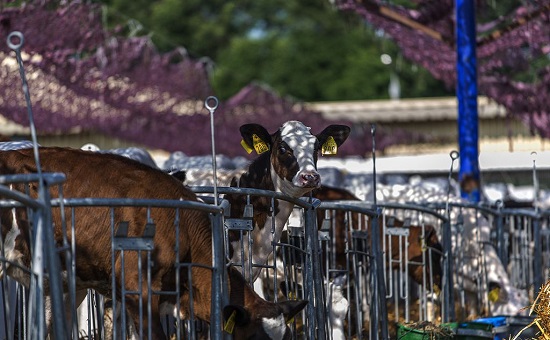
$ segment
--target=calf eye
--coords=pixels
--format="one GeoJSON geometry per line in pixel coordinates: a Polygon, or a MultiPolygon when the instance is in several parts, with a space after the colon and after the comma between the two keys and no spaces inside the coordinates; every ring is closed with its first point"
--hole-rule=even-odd
{"type": "Polygon", "coordinates": [[[287,149],[283,146],[279,146],[279,152],[284,154],[285,153],[287,152],[287,149]]]}

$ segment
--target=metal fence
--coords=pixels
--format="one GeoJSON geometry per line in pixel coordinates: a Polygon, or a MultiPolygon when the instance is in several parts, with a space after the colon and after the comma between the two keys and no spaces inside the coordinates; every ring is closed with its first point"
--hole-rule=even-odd
{"type": "MultiPolygon", "coordinates": [[[[13,220],[4,219],[13,211],[25,209],[32,221],[26,226],[20,225],[20,229],[27,228],[23,232],[32,231],[29,241],[32,248],[32,262],[29,273],[23,267],[22,272],[31,275],[27,288],[4,275],[2,279],[2,306],[1,333],[5,339],[44,339],[50,331],[58,338],[125,338],[131,335],[141,338],[152,338],[151,329],[136,329],[131,320],[127,319],[125,302],[130,298],[139,301],[140,318],[155,322],[161,320],[152,320],[151,299],[153,295],[172,295],[178,302],[183,293],[177,289],[173,291],[153,291],[150,284],[151,254],[154,249],[153,240],[155,233],[154,215],[170,210],[175,218],[173,222],[174,238],[178,238],[179,213],[184,210],[199,210],[210,214],[213,231],[213,265],[205,267],[212,272],[212,300],[210,324],[210,335],[214,338],[222,338],[222,308],[226,299],[225,264],[223,248],[223,221],[224,201],[217,207],[206,203],[172,200],[121,199],[84,198],[80,199],[63,199],[61,186],[64,177],[43,175],[47,182],[52,177],[52,184],[58,184],[59,197],[54,199],[36,200],[5,185],[0,186],[0,207],[2,211],[2,228],[10,226],[13,220]],[[80,217],[92,214],[107,214],[109,222],[103,227],[111,240],[111,250],[112,284],[105,289],[112,294],[101,297],[92,292],[79,291],[75,273],[78,260],[74,257],[76,240],[84,235],[75,232],[80,217]],[[125,283],[125,260],[132,251],[147,261],[137,261],[138,278],[147,278],[137,283],[139,289],[129,290],[115,282],[116,259],[120,259],[122,279],[125,283]],[[128,236],[128,222],[115,219],[116,211],[131,208],[133,212],[142,214],[148,221],[142,236],[128,236]],[[112,304],[111,326],[105,328],[105,303],[109,300],[121,302],[112,304]],[[51,218],[52,214],[62,217],[55,222],[62,224],[61,231],[63,235],[54,241],[54,224],[51,218]],[[77,308],[85,297],[89,293],[85,303],[77,313],[77,308]],[[62,267],[58,259],[64,259],[62,267]],[[147,296],[147,300],[143,300],[143,294],[147,296]],[[58,275],[58,282],[53,280],[58,275]]],[[[189,290],[189,307],[190,313],[188,321],[175,320],[175,328],[169,323],[166,328],[177,338],[195,338],[195,324],[193,308],[193,291],[189,290]]],[[[1,240],[3,244],[0,261],[4,273],[13,274],[13,267],[18,265],[10,256],[9,251],[14,249],[8,231],[6,238],[1,240]]],[[[175,263],[177,282],[181,271],[185,271],[189,280],[193,281],[192,268],[200,265],[195,263],[175,263]]],[[[16,176],[0,176],[1,183],[28,182],[35,180],[36,176],[16,176]]],[[[180,251],[176,241],[176,255],[180,251]]]]}
{"type": "MultiPolygon", "coordinates": [[[[248,274],[249,284],[267,300],[305,299],[309,301],[306,309],[291,322],[293,339],[338,338],[377,339],[395,337],[395,324],[428,321],[435,323],[467,319],[469,307],[481,316],[491,315],[492,268],[497,262],[504,270],[511,286],[529,291],[531,300],[550,273],[548,258],[550,235],[548,228],[550,213],[453,203],[407,204],[380,204],[375,207],[366,202],[348,201],[322,202],[311,198],[293,199],[274,192],[243,188],[218,188],[218,195],[240,195],[250,202],[254,196],[267,198],[275,212],[277,200],[287,200],[296,206],[283,236],[272,230],[270,243],[272,255],[267,263],[254,263],[252,250],[238,262],[229,261],[228,232],[237,232],[242,249],[253,249],[251,217],[255,212],[247,209],[242,216],[230,217],[228,201],[220,197],[218,206],[211,204],[212,187],[193,187],[205,202],[116,199],[35,199],[9,187],[15,182],[36,182],[36,177],[4,176],[0,179],[0,206],[3,228],[10,228],[11,219],[4,219],[17,209],[25,209],[32,220],[33,232],[31,239],[33,260],[30,273],[31,285],[25,287],[4,275],[1,281],[0,337],[12,339],[42,339],[51,328],[69,338],[126,338],[133,334],[140,338],[151,338],[150,331],[136,326],[125,313],[125,298],[142,294],[143,290],[126,290],[113,282],[106,296],[93,291],[78,292],[74,274],[78,260],[74,257],[75,229],[81,209],[90,215],[102,209],[113,216],[115,210],[124,207],[140,208],[150,223],[142,236],[128,236],[125,222],[114,219],[105,228],[110,231],[112,260],[134,252],[146,259],[140,277],[147,277],[155,232],[152,209],[179,211],[189,209],[204,211],[212,216],[214,253],[212,266],[213,296],[212,316],[208,326],[195,319],[192,310],[188,320],[152,320],[150,300],[141,306],[140,318],[148,318],[150,322],[162,322],[167,333],[176,338],[194,339],[203,336],[214,339],[224,338],[222,309],[227,300],[227,282],[222,274],[228,266],[235,266],[245,273],[261,270],[257,280],[248,274]],[[61,245],[46,237],[52,229],[51,211],[62,212],[65,236],[61,245]],[[59,273],[59,287],[54,289],[54,273],[59,273]],[[469,293],[476,297],[471,303],[469,293]],[[43,254],[52,250],[52,255],[43,254]]],[[[1,268],[17,265],[6,254],[7,239],[2,237],[1,268]]],[[[182,291],[160,292],[146,289],[147,296],[169,294],[179,297],[182,291]]],[[[46,183],[57,186],[62,185],[63,175],[53,175],[46,183]]],[[[194,263],[175,263],[179,270],[191,272],[194,263]]],[[[145,279],[140,285],[149,286],[145,279]]]]}
{"type": "MultiPolygon", "coordinates": [[[[294,331],[295,337],[311,338],[325,338],[326,334],[325,300],[321,264],[318,260],[320,254],[318,240],[317,219],[315,209],[320,203],[317,199],[296,199],[271,191],[247,188],[217,187],[217,193],[222,195],[238,197],[247,202],[242,215],[226,217],[224,224],[225,250],[226,258],[230,259],[230,246],[229,233],[233,232],[238,234],[237,238],[241,252],[236,261],[230,260],[228,265],[237,267],[245,276],[249,283],[262,297],[275,302],[281,299],[300,299],[309,301],[303,316],[295,317],[291,326],[294,331]],[[255,196],[265,198],[268,203],[268,207],[263,207],[273,214],[277,211],[277,201],[285,201],[294,204],[299,214],[300,223],[298,229],[289,228],[284,240],[275,227],[275,219],[272,220],[269,233],[263,236],[269,238],[261,241],[267,244],[271,251],[271,255],[266,263],[254,261],[254,243],[260,240],[253,240],[252,233],[253,229],[252,218],[255,214],[253,205],[250,203],[255,196]],[[250,275],[255,272],[259,274],[250,275]]],[[[214,187],[191,187],[196,194],[214,194],[214,187]]]]}

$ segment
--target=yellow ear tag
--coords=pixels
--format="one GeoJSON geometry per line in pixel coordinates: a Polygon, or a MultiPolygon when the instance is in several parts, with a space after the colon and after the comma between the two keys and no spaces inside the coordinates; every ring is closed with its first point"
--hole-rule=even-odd
{"type": "MultiPolygon", "coordinates": [[[[289,292],[288,295],[288,299],[291,300],[297,300],[297,294],[292,293],[294,292],[289,292]]],[[[293,323],[294,323],[294,317],[293,317],[287,321],[287,325],[288,323],[289,325],[293,323]]]]}
{"type": "Polygon", "coordinates": [[[499,298],[500,288],[495,288],[489,292],[488,295],[489,301],[494,302],[498,301],[499,298]]]}
{"type": "Polygon", "coordinates": [[[230,334],[233,334],[235,323],[236,313],[238,312],[234,311],[233,311],[229,318],[226,322],[224,327],[224,331],[230,334]]]}
{"type": "Polygon", "coordinates": [[[242,146],[249,155],[253,150],[244,140],[243,140],[241,140],[241,144],[242,146]]]}
{"type": "Polygon", "coordinates": [[[325,143],[322,146],[321,151],[322,155],[336,155],[337,153],[337,148],[338,148],[337,144],[332,136],[329,136],[325,143]]]}
{"type": "Polygon", "coordinates": [[[263,141],[255,134],[253,134],[253,146],[258,155],[268,151],[269,150],[269,146],[263,141]]]}

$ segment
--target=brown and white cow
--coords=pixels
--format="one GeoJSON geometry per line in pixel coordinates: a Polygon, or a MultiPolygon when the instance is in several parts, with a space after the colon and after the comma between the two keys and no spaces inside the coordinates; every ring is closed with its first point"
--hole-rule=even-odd
{"type": "MultiPolygon", "coordinates": [[[[66,175],[63,193],[65,198],[141,198],[197,201],[196,196],[175,178],[161,171],[118,155],[104,154],[65,148],[40,148],[40,157],[43,172],[60,172],[66,175]]],[[[207,267],[212,265],[211,225],[207,213],[194,210],[183,210],[179,212],[179,226],[174,226],[176,210],[152,208],[150,217],[156,225],[151,276],[152,291],[177,290],[181,291],[181,315],[189,316],[189,290],[193,288],[194,312],[196,317],[203,320],[210,320],[211,307],[211,273],[208,269],[192,267],[193,286],[188,288],[186,276],[180,278],[180,286],[176,287],[175,263],[193,262],[207,267]],[[179,227],[179,239],[175,238],[174,227],[179,227]],[[179,259],[173,250],[179,242],[179,259]]],[[[111,284],[113,264],[118,292],[123,284],[127,290],[141,291],[144,305],[147,301],[147,288],[139,286],[138,256],[134,251],[125,255],[124,283],[122,279],[121,257],[117,255],[115,264],[111,263],[110,208],[75,208],[76,270],[78,290],[90,288],[107,295],[111,284]]],[[[274,303],[263,300],[251,289],[238,271],[229,269],[230,303],[223,311],[230,315],[236,311],[234,337],[239,339],[260,338],[282,339],[290,336],[286,321],[304,308],[306,301],[295,301],[274,303]]],[[[14,213],[12,209],[2,211],[2,235],[4,251],[12,253],[6,256],[27,269],[30,265],[29,239],[30,231],[25,209],[19,209],[14,213]]],[[[37,173],[32,149],[0,152],[0,174],[37,173]]],[[[152,296],[153,324],[139,318],[140,296],[128,295],[125,299],[128,312],[133,320],[138,320],[143,329],[151,329],[155,339],[165,337],[159,319],[160,299],[159,295],[152,296]]],[[[148,221],[142,208],[123,207],[114,209],[114,222],[129,221],[129,236],[141,236],[148,221]]],[[[6,273],[28,286],[28,273],[6,263],[2,268],[1,277],[6,273]]],[[[59,209],[52,210],[54,236],[57,243],[62,243],[61,218],[59,209]]],[[[36,185],[30,185],[30,195],[36,197],[38,189],[36,185]]],[[[58,196],[57,189],[51,189],[52,198],[58,196]]],[[[19,184],[13,189],[24,190],[19,184]]],[[[141,279],[146,280],[144,270],[141,279]]],[[[175,304],[168,297],[168,303],[175,304]]]]}
{"type": "MultiPolygon", "coordinates": [[[[249,166],[246,172],[237,179],[233,180],[231,186],[269,190],[285,194],[293,198],[299,198],[321,185],[321,179],[316,167],[318,154],[323,149],[334,155],[336,150],[347,138],[350,132],[350,127],[342,125],[330,125],[317,135],[312,134],[309,127],[298,121],[287,121],[272,135],[260,124],[248,124],[241,126],[240,130],[245,148],[254,149],[260,154],[249,166]]],[[[239,241],[239,235],[233,232],[229,236],[232,246],[231,259],[233,263],[242,263],[241,251],[244,247],[245,259],[251,253],[253,264],[264,265],[273,251],[273,242],[278,242],[287,221],[295,205],[285,200],[276,200],[274,212],[272,212],[270,199],[259,197],[252,197],[251,202],[254,209],[254,229],[252,233],[253,244],[251,251],[239,241]]],[[[229,195],[228,199],[231,204],[231,217],[243,217],[247,197],[236,195],[229,195]]],[[[254,267],[251,274],[254,281],[258,276],[260,272],[260,267],[254,267]]],[[[245,277],[250,277],[245,265],[245,277]]]]}

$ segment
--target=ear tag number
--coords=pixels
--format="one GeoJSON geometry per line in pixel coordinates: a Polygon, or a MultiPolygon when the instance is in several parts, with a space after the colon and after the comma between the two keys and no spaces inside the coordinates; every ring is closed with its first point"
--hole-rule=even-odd
{"type": "Polygon", "coordinates": [[[232,313],[226,322],[225,326],[224,327],[224,331],[225,331],[230,334],[233,334],[235,324],[236,314],[238,312],[234,311],[232,313]]]}
{"type": "Polygon", "coordinates": [[[243,140],[241,140],[241,145],[245,150],[249,155],[253,150],[244,140],[243,140]]]}
{"type": "Polygon", "coordinates": [[[337,153],[337,148],[338,148],[337,144],[332,136],[329,136],[325,143],[322,146],[321,151],[322,155],[336,155],[337,153]]]}
{"type": "Polygon", "coordinates": [[[258,155],[268,151],[270,147],[255,134],[253,134],[253,146],[255,150],[258,155]]]}

